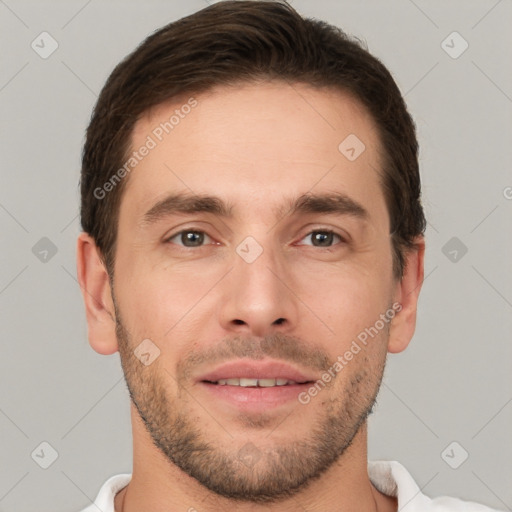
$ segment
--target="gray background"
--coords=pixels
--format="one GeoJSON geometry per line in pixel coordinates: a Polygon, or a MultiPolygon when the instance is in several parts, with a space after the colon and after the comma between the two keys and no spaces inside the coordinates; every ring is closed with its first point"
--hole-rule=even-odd
{"type": "MultiPolygon", "coordinates": [[[[390,356],[378,407],[370,422],[370,458],[400,460],[410,471],[427,495],[450,494],[512,511],[512,358],[512,273],[510,269],[512,240],[512,186],[511,161],[512,63],[511,0],[451,1],[373,1],[295,0],[291,3],[303,14],[324,19],[367,41],[370,50],[392,70],[417,123],[421,147],[421,168],[426,212],[428,216],[426,278],[420,300],[417,334],[407,352],[390,356]],[[459,58],[450,57],[441,44],[455,30],[470,44],[459,58]],[[470,457],[455,470],[462,459],[466,450],[470,457]]],[[[83,134],[98,93],[114,65],[150,33],[166,23],[205,7],[205,0],[125,2],[0,0],[1,67],[0,71],[1,151],[0,225],[1,229],[0,278],[1,349],[0,368],[0,511],[78,511],[93,500],[104,481],[113,474],[131,471],[131,436],[128,399],[117,354],[102,357],[89,348],[81,294],[76,281],[75,246],[78,233],[78,179],[83,134]],[[43,30],[49,32],[60,46],[45,60],[30,47],[43,30]],[[38,465],[50,462],[52,450],[39,443],[47,441],[59,455],[47,470],[38,465]]],[[[453,37],[443,44],[458,53],[464,43],[453,37]]]]}

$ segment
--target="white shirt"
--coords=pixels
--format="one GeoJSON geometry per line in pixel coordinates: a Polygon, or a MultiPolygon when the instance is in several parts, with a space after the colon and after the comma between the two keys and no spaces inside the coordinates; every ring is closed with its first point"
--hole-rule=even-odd
{"type": "MultiPolygon", "coordinates": [[[[395,461],[369,461],[368,466],[368,474],[373,485],[381,492],[398,500],[398,511],[403,512],[499,512],[496,510],[479,504],[450,497],[440,497],[432,499],[424,495],[407,470],[399,463],[395,461]]],[[[114,512],[114,496],[131,481],[131,474],[120,474],[111,477],[102,486],[93,504],[80,512],[114,512]]]]}

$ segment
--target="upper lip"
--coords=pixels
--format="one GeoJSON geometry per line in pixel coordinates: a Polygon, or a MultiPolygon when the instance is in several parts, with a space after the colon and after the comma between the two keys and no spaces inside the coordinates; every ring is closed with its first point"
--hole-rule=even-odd
{"type": "Polygon", "coordinates": [[[205,381],[216,382],[221,379],[240,378],[267,379],[274,379],[281,378],[297,382],[309,382],[317,379],[310,374],[305,373],[287,363],[274,360],[261,361],[241,360],[235,360],[220,365],[211,371],[201,375],[196,381],[205,381]]]}

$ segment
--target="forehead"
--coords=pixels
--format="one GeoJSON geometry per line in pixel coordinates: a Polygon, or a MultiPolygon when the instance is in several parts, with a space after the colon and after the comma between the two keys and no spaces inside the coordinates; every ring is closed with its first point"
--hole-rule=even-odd
{"type": "Polygon", "coordinates": [[[282,196],[300,195],[309,191],[349,191],[358,196],[358,201],[382,201],[378,174],[381,150],[376,126],[366,109],[350,95],[330,89],[317,89],[307,85],[278,82],[267,82],[227,87],[219,87],[198,95],[183,96],[177,100],[154,107],[137,122],[132,133],[131,150],[136,151],[145,146],[150,148],[129,173],[127,186],[121,205],[121,211],[140,214],[160,198],[175,190],[198,194],[215,193],[233,204],[249,200],[274,211],[282,196]]]}

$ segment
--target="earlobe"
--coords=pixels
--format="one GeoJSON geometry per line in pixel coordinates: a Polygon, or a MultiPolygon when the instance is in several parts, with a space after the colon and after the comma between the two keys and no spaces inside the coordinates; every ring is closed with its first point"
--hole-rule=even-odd
{"type": "Polygon", "coordinates": [[[404,254],[405,260],[405,265],[404,274],[401,280],[396,283],[395,294],[395,301],[401,304],[401,309],[393,319],[391,326],[388,344],[388,352],[393,353],[397,353],[405,350],[411,340],[415,330],[416,322],[416,314],[419,295],[424,278],[424,260],[425,244],[424,237],[421,236],[416,239],[414,248],[410,249],[404,254]]]}
{"type": "Polygon", "coordinates": [[[83,231],[79,236],[77,242],[77,275],[85,306],[88,329],[89,343],[96,352],[105,355],[110,355],[118,350],[117,340],[115,330],[115,311],[108,274],[93,238],[83,231]]]}

